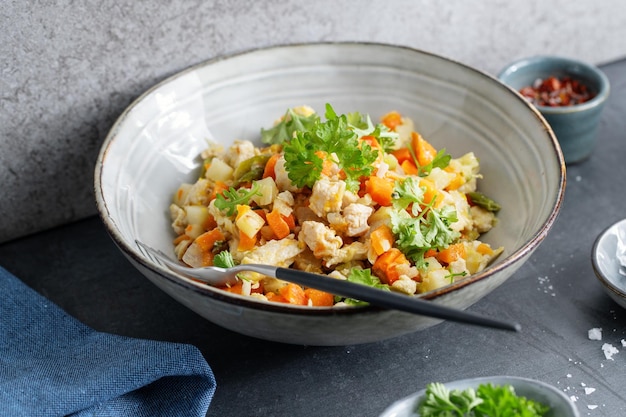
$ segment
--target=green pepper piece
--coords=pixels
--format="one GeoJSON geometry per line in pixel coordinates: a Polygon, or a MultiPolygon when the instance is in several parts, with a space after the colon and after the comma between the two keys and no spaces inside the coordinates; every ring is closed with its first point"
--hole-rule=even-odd
{"type": "Polygon", "coordinates": [[[472,203],[487,210],[491,212],[498,212],[501,208],[501,206],[493,200],[480,192],[476,191],[477,192],[470,192],[466,194],[470,199],[472,203]]]}
{"type": "Polygon", "coordinates": [[[260,154],[247,159],[241,162],[235,169],[233,175],[236,185],[246,182],[261,179],[266,164],[270,157],[270,154],[260,154]]]}

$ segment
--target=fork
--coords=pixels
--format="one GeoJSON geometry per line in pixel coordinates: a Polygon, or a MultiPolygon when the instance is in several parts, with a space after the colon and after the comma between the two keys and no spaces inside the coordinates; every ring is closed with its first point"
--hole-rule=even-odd
{"type": "Polygon", "coordinates": [[[522,327],[517,323],[492,318],[448,307],[415,297],[383,290],[344,280],[298,270],[262,264],[242,264],[228,268],[223,268],[212,266],[197,268],[189,267],[173,260],[161,251],[153,248],[142,242],[136,240],[137,244],[150,259],[156,263],[163,264],[172,270],[212,286],[222,286],[238,282],[237,274],[244,271],[250,271],[334,294],[352,298],[370,303],[379,307],[393,309],[414,314],[497,329],[513,331],[519,331],[522,327]]]}

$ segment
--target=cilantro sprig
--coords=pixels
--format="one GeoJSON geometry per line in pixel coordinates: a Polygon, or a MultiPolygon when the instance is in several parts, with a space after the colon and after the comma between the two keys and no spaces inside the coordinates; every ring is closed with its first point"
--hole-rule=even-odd
{"type": "Polygon", "coordinates": [[[516,394],[514,388],[510,385],[504,385],[480,384],[476,390],[469,388],[464,390],[448,389],[443,383],[431,383],[427,385],[425,397],[417,406],[420,417],[507,417],[511,416],[522,417],[542,417],[550,410],[549,406],[516,394]]]}
{"type": "Polygon", "coordinates": [[[295,137],[284,143],[284,149],[285,166],[290,180],[298,187],[312,187],[321,176],[325,159],[338,165],[343,171],[346,177],[345,181],[348,189],[354,191],[358,190],[360,177],[371,175],[374,168],[372,164],[378,156],[378,150],[372,149],[369,144],[359,142],[357,133],[350,127],[346,115],[337,115],[330,104],[326,104],[325,121],[317,120],[310,129],[302,131],[295,131],[295,137]]]}

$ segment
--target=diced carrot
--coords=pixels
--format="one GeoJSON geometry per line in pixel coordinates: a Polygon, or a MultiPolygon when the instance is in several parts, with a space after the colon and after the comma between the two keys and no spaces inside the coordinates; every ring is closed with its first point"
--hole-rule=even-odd
{"type": "Polygon", "coordinates": [[[436,249],[428,249],[424,254],[424,258],[432,257],[436,257],[438,253],[436,249]]]}
{"type": "Polygon", "coordinates": [[[267,214],[267,222],[270,227],[278,239],[282,239],[286,237],[290,233],[290,229],[288,224],[283,218],[283,217],[278,210],[274,210],[267,214]]]}
{"type": "Polygon", "coordinates": [[[377,140],[374,136],[364,136],[360,138],[361,142],[363,142],[369,144],[371,148],[376,149],[380,149],[380,145],[377,140]]]}
{"type": "Polygon", "coordinates": [[[392,202],[393,181],[375,176],[371,176],[366,182],[366,192],[369,193],[373,200],[377,203],[382,206],[390,206],[392,202]]]}
{"type": "Polygon", "coordinates": [[[227,184],[224,182],[220,181],[216,181],[209,197],[210,201],[216,198],[218,194],[221,194],[229,188],[227,184]]]}
{"type": "Polygon", "coordinates": [[[316,155],[323,160],[322,170],[321,174],[327,176],[331,176],[333,172],[334,165],[332,161],[328,159],[327,154],[328,156],[327,152],[319,150],[315,152],[315,156],[316,155]]]}
{"type": "Polygon", "coordinates": [[[237,283],[233,284],[234,285],[219,287],[223,290],[231,293],[238,294],[242,294],[243,285],[242,281],[238,281],[237,283]]]}
{"type": "Polygon", "coordinates": [[[289,227],[290,231],[293,231],[296,227],[295,217],[293,213],[292,213],[288,216],[281,215],[283,219],[287,224],[289,227]]]}
{"type": "Polygon", "coordinates": [[[412,160],[406,160],[401,163],[401,166],[403,170],[406,175],[417,175],[419,171],[415,164],[412,160]]]}
{"type": "Polygon", "coordinates": [[[467,257],[465,247],[463,243],[459,243],[455,244],[451,244],[446,248],[439,251],[437,258],[441,263],[449,264],[461,258],[465,259],[467,257]]]}
{"type": "Polygon", "coordinates": [[[476,251],[482,255],[488,255],[490,256],[494,254],[494,252],[492,248],[487,244],[486,243],[482,243],[477,246],[476,251]]]}
{"type": "Polygon", "coordinates": [[[286,299],[290,304],[301,305],[307,305],[307,298],[303,288],[296,284],[290,283],[281,287],[279,291],[280,295],[286,299]]]}
{"type": "Polygon", "coordinates": [[[268,160],[266,164],[264,169],[263,178],[270,177],[274,179],[276,178],[275,171],[275,167],[277,162],[281,155],[277,153],[271,156],[268,160]]]}
{"type": "Polygon", "coordinates": [[[250,237],[245,233],[241,231],[240,230],[239,237],[238,250],[241,251],[247,251],[253,249],[256,244],[257,240],[257,235],[255,234],[254,236],[250,237]]]}
{"type": "Polygon", "coordinates": [[[313,306],[334,306],[334,295],[330,293],[315,289],[311,288],[306,288],[304,292],[307,298],[313,306]]]}
{"type": "Polygon", "coordinates": [[[380,255],[392,248],[394,243],[394,236],[391,229],[385,225],[381,225],[371,232],[370,237],[371,245],[377,255],[380,255]]]}
{"type": "Polygon", "coordinates": [[[413,163],[413,158],[411,154],[411,151],[407,148],[405,147],[392,151],[392,155],[396,158],[399,163],[401,164],[405,161],[412,161],[413,163]]]}
{"type": "Polygon", "coordinates": [[[202,225],[205,230],[211,230],[217,228],[217,222],[214,216],[212,215],[208,215],[206,220],[202,225]]]}
{"type": "Polygon", "coordinates": [[[383,283],[391,285],[392,284],[399,279],[400,275],[396,267],[400,264],[404,264],[409,263],[404,254],[398,248],[393,248],[378,257],[372,267],[372,271],[383,283]]]}
{"type": "Polygon", "coordinates": [[[265,295],[268,300],[268,301],[282,303],[288,303],[288,302],[282,295],[274,293],[275,292],[269,292],[265,294],[265,295]]]}
{"type": "Polygon", "coordinates": [[[381,122],[391,130],[395,130],[398,126],[402,124],[402,118],[401,114],[396,111],[391,111],[385,115],[381,118],[381,122]]]}
{"type": "Polygon", "coordinates": [[[208,266],[213,265],[214,254],[213,250],[218,242],[225,240],[225,236],[220,230],[216,228],[206,232],[197,237],[194,241],[200,250],[202,257],[202,264],[208,266]]]}
{"type": "Polygon", "coordinates": [[[432,181],[422,178],[421,178],[419,183],[420,187],[426,188],[425,189],[423,197],[424,204],[431,204],[432,201],[434,207],[438,207],[442,202],[444,197],[442,193],[438,191],[435,185],[432,181]],[[435,200],[433,203],[433,198],[435,200]]]}
{"type": "Polygon", "coordinates": [[[434,159],[437,153],[436,149],[428,142],[417,132],[412,132],[411,146],[414,151],[420,166],[425,166],[431,163],[434,159]]]}
{"type": "Polygon", "coordinates": [[[448,191],[456,190],[466,183],[465,178],[461,173],[456,173],[456,175],[445,188],[448,191]]]}
{"type": "Polygon", "coordinates": [[[214,247],[216,242],[225,240],[225,236],[219,229],[215,228],[202,234],[196,238],[195,242],[203,252],[211,252],[214,247]]]}

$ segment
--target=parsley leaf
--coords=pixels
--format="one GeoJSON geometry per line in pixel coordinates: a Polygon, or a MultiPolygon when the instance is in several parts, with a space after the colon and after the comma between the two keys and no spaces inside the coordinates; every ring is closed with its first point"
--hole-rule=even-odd
{"type": "Polygon", "coordinates": [[[395,149],[396,142],[399,136],[399,134],[390,130],[388,127],[381,123],[374,126],[369,115],[364,116],[358,112],[356,112],[347,114],[347,120],[349,125],[359,138],[366,136],[373,136],[381,146],[384,152],[389,153],[395,149]]]}
{"type": "Polygon", "coordinates": [[[227,190],[223,191],[223,193],[217,194],[214,205],[219,209],[226,212],[229,217],[235,214],[237,205],[243,205],[248,204],[251,198],[256,195],[260,195],[259,190],[259,186],[257,182],[253,182],[251,189],[244,189],[246,188],[236,189],[232,186],[227,190]]]}
{"type": "Polygon", "coordinates": [[[456,210],[451,206],[444,206],[439,210],[431,208],[427,211],[426,221],[422,226],[422,231],[426,240],[430,243],[432,247],[441,248],[445,248],[460,236],[460,233],[451,229],[450,225],[458,220],[456,210]]]}
{"type": "Polygon", "coordinates": [[[315,113],[313,113],[308,116],[304,116],[300,114],[292,109],[288,109],[282,118],[280,122],[270,129],[261,129],[261,139],[263,143],[272,144],[281,144],[290,140],[294,137],[294,132],[299,131],[308,131],[313,125],[319,121],[319,116],[315,113]]]}
{"type": "Polygon", "coordinates": [[[421,209],[420,205],[423,201],[424,189],[419,186],[419,179],[412,177],[408,177],[401,181],[399,179],[395,182],[392,194],[392,203],[394,208],[401,210],[408,208],[412,203],[411,211],[414,216],[418,215],[418,214],[421,209]]]}
{"type": "Polygon", "coordinates": [[[307,131],[297,131],[294,138],[284,144],[285,167],[289,178],[297,187],[312,187],[321,176],[324,160],[329,160],[338,165],[345,172],[347,188],[352,191],[358,190],[360,177],[371,175],[373,168],[372,164],[378,156],[378,151],[374,150],[366,143],[360,143],[357,135],[349,126],[346,115],[338,116],[330,104],[326,104],[326,122],[318,121],[307,131]]]}
{"type": "Polygon", "coordinates": [[[511,385],[494,386],[490,384],[480,384],[475,391],[472,387],[462,390],[451,390],[441,383],[429,383],[426,389],[425,397],[418,405],[417,410],[422,417],[542,417],[550,410],[549,406],[522,396],[518,396],[511,385]]]}
{"type": "Polygon", "coordinates": [[[476,392],[471,388],[462,391],[458,390],[451,390],[441,383],[429,383],[427,387],[425,398],[418,406],[419,415],[423,417],[461,417],[470,416],[469,412],[478,405],[484,401],[476,397],[476,392]]]}
{"type": "Polygon", "coordinates": [[[440,210],[427,205],[417,216],[415,214],[423,202],[422,198],[418,194],[412,181],[407,184],[408,177],[396,189],[401,200],[394,202],[394,210],[391,215],[391,221],[392,231],[396,237],[396,246],[419,268],[424,267],[424,253],[430,249],[436,249],[445,248],[459,238],[460,233],[451,229],[450,225],[458,220],[455,208],[451,206],[443,206],[440,210]],[[412,202],[414,217],[404,210],[412,202]]]}

